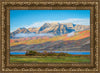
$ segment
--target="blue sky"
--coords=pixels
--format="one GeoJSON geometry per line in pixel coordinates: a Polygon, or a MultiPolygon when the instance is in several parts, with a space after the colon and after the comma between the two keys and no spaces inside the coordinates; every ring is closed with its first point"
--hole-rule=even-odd
{"type": "Polygon", "coordinates": [[[17,28],[21,28],[23,27],[27,28],[34,27],[40,27],[44,23],[48,22],[49,23],[55,22],[64,23],[71,23],[85,25],[90,25],[90,10],[10,10],[10,30],[11,32],[17,29],[17,28]]]}

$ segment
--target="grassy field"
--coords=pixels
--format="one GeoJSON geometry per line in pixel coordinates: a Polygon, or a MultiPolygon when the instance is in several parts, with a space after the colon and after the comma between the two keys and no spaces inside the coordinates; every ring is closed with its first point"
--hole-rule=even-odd
{"type": "Polygon", "coordinates": [[[59,57],[55,56],[51,57],[53,56],[42,57],[38,56],[10,56],[10,63],[79,63],[77,62],[82,63],[89,63],[90,61],[90,60],[89,56],[67,56],[69,57],[61,56],[59,57]]]}

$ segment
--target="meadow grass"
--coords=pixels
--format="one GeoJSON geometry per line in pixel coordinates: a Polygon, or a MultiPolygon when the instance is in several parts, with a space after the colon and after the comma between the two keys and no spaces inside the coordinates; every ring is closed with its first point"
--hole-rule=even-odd
{"type": "Polygon", "coordinates": [[[61,57],[53,56],[49,56],[45,57],[39,56],[10,56],[10,63],[89,63],[90,62],[90,58],[85,56],[59,56],[61,57]]]}

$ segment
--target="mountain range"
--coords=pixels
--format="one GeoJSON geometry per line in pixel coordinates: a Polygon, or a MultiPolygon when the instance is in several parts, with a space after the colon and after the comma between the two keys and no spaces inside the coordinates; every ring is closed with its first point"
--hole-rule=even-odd
{"type": "Polygon", "coordinates": [[[49,34],[60,35],[70,33],[70,32],[81,31],[90,29],[90,26],[88,25],[82,25],[70,23],[62,23],[54,22],[52,23],[44,23],[41,27],[35,28],[34,27],[30,28],[19,28],[14,31],[10,33],[10,38],[14,38],[16,34],[25,33],[36,33],[34,34],[48,33],[48,34],[51,33],[49,34]]]}

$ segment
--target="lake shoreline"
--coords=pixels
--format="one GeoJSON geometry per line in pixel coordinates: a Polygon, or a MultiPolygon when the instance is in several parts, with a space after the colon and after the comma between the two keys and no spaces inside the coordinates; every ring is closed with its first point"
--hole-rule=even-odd
{"type": "MultiPolygon", "coordinates": [[[[52,51],[53,54],[54,53],[67,53],[73,55],[90,55],[90,50],[89,52],[87,51],[52,51]]],[[[12,51],[11,50],[10,55],[25,55],[26,53],[26,51],[12,51]]],[[[45,51],[38,51],[36,52],[42,53],[45,51]]],[[[49,54],[51,51],[47,51],[49,54]]]]}

